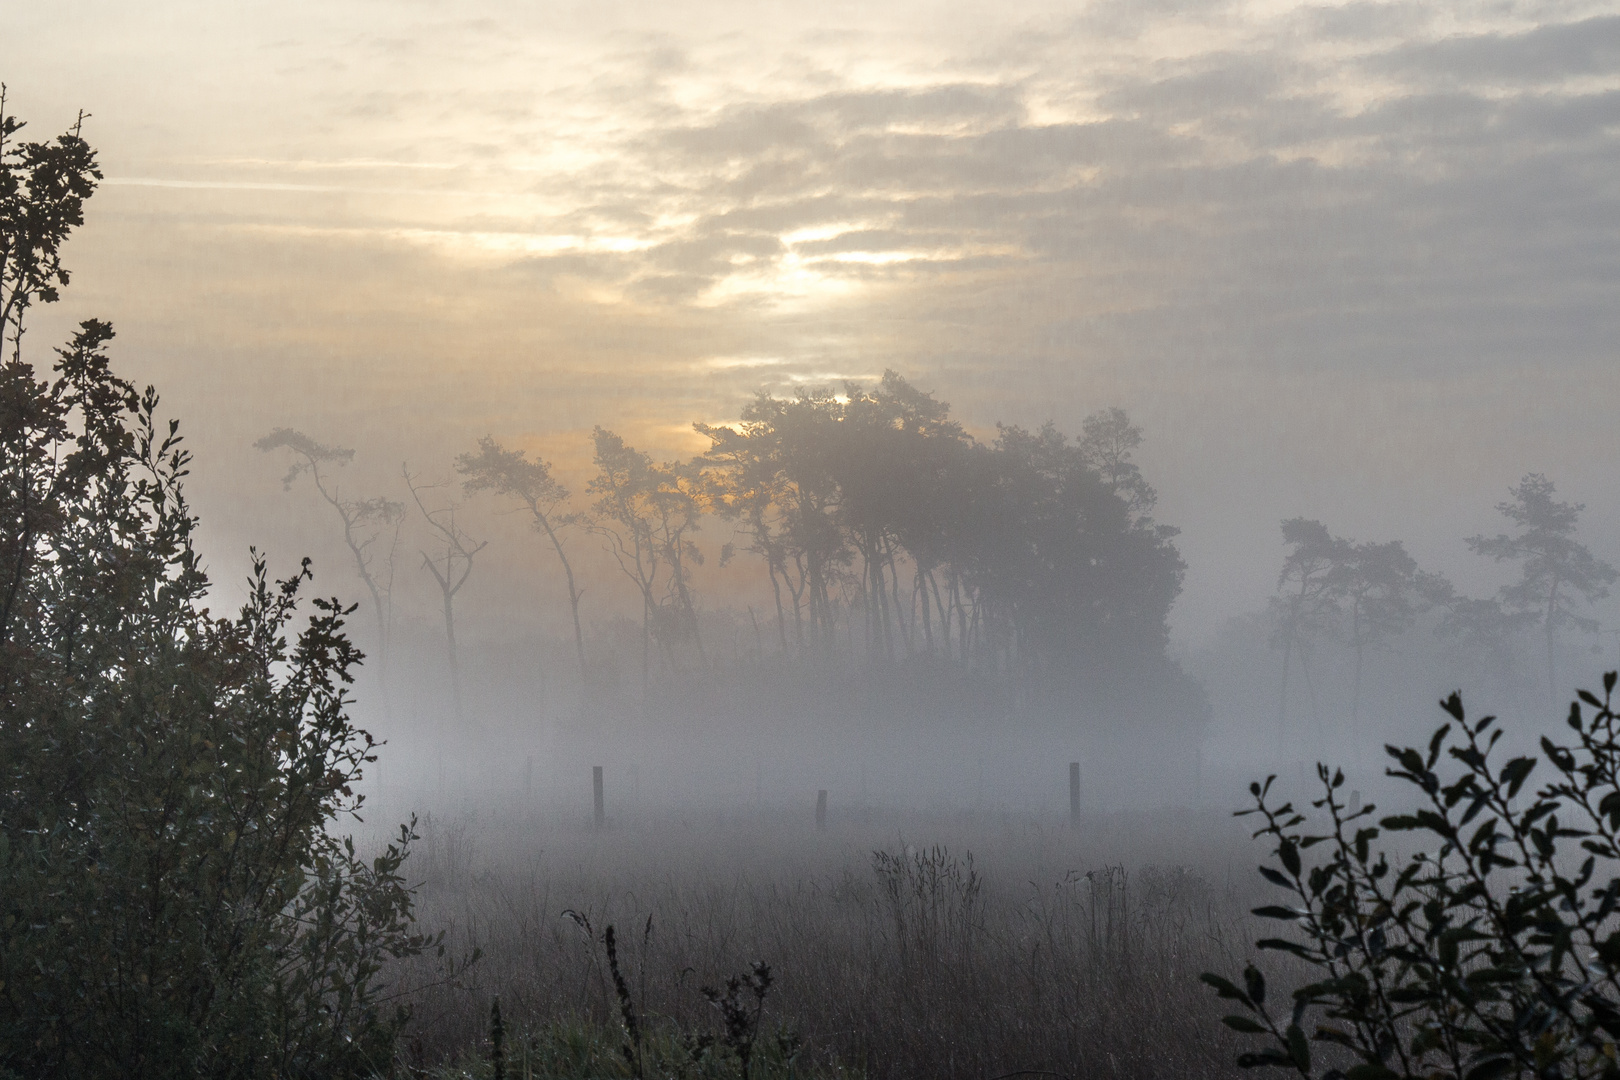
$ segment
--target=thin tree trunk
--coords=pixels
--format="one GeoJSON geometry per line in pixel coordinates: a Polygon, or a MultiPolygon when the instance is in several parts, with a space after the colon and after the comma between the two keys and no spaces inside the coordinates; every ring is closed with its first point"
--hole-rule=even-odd
{"type": "Polygon", "coordinates": [[[893,600],[894,620],[900,631],[903,648],[903,655],[908,659],[912,653],[911,628],[908,622],[908,605],[902,605],[898,587],[898,573],[892,548],[886,554],[886,559],[889,569],[889,582],[893,600]]]}
{"type": "Polygon", "coordinates": [[[457,645],[454,631],[453,592],[445,590],[443,594],[443,611],[446,631],[447,653],[455,716],[459,724],[462,718],[462,706],[457,645]]]}
{"type": "Polygon", "coordinates": [[[1558,588],[1561,582],[1555,576],[1550,590],[1545,619],[1546,649],[1546,667],[1550,698],[1556,707],[1558,701],[1558,693],[1555,678],[1555,620],[1558,588]]]}
{"type": "Polygon", "coordinates": [[[576,645],[576,655],[580,673],[582,697],[584,695],[587,678],[586,671],[586,663],[582,629],[579,613],[581,593],[577,586],[571,566],[559,538],[553,529],[546,515],[541,513],[536,509],[535,514],[547,535],[564,570],[571,608],[572,621],[576,645]]]}
{"type": "Polygon", "coordinates": [[[914,577],[913,594],[914,598],[921,592],[922,604],[922,620],[925,643],[925,647],[929,656],[933,656],[935,651],[932,631],[931,600],[924,586],[922,568],[918,565],[914,577]]]}
{"type": "Polygon", "coordinates": [[[776,564],[772,561],[768,566],[775,604],[780,644],[783,655],[787,655],[788,649],[785,622],[785,614],[781,594],[781,588],[777,576],[776,564]]]}
{"type": "Polygon", "coordinates": [[[1359,724],[1359,696],[1362,679],[1364,647],[1358,639],[1355,649],[1355,659],[1352,704],[1352,727],[1353,729],[1359,724]]]}
{"type": "Polygon", "coordinates": [[[931,568],[926,575],[928,591],[925,595],[925,604],[929,595],[936,607],[940,622],[943,641],[943,649],[945,660],[950,661],[952,648],[951,644],[952,630],[949,612],[942,598],[937,580],[931,568]]]}
{"type": "Polygon", "coordinates": [[[1360,629],[1360,599],[1358,598],[1352,606],[1352,639],[1355,650],[1355,657],[1352,702],[1352,729],[1359,723],[1359,697],[1362,673],[1364,644],[1360,629]]]}
{"type": "Polygon", "coordinates": [[[1287,704],[1288,684],[1291,664],[1294,634],[1291,630],[1285,637],[1278,716],[1278,725],[1277,730],[1280,749],[1283,740],[1286,736],[1287,724],[1287,704]]]}

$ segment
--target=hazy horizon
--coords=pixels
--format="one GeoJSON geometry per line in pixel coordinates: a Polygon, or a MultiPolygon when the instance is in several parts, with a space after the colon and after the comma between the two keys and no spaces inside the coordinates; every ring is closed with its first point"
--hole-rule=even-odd
{"type": "MultiPolygon", "coordinates": [[[[1526,472],[1544,472],[1587,510],[1581,534],[1599,557],[1620,560],[1620,486],[1606,421],[1617,392],[1620,16],[1614,4],[1050,5],[523,5],[253,5],[61,3],[15,11],[8,100],[35,139],[61,131],[82,107],[107,176],[67,254],[76,279],[61,304],[35,311],[30,347],[40,353],[80,317],[112,319],[120,368],[158,386],[200,458],[191,486],[217,580],[234,583],[254,542],[287,567],[303,551],[317,556],[324,588],[358,595],[341,547],[309,491],[280,492],[281,467],[250,444],[282,424],[359,452],[346,483],[379,492],[404,462],[433,478],[485,433],[544,454],[579,488],[595,423],[665,458],[701,448],[691,422],[727,423],[757,389],[783,393],[894,369],[944,401],[981,438],[999,421],[1076,432],[1086,414],[1118,404],[1145,430],[1140,461],[1189,568],[1171,628],[1186,649],[1271,595],[1282,550],[1277,521],[1301,514],[1361,540],[1403,539],[1416,558],[1476,593],[1491,593],[1509,572],[1467,553],[1462,537],[1501,529],[1494,506],[1526,472]]],[[[543,552],[486,500],[479,527],[502,540],[467,588],[466,619],[516,603],[561,628],[543,552]]],[[[634,605],[603,582],[591,602],[634,605]]]]}

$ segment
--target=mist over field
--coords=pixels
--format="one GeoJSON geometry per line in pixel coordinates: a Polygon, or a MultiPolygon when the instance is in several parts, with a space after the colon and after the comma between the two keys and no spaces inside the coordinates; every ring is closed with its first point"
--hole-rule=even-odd
{"type": "MultiPolygon", "coordinates": [[[[1320,684],[1277,717],[1283,659],[1257,621],[1277,592],[1284,518],[1305,517],[1359,542],[1401,540],[1421,567],[1484,599],[1515,580],[1515,567],[1470,553],[1464,538],[1504,531],[1495,506],[1531,472],[1585,507],[1579,538],[1613,562],[1620,489],[1605,433],[1615,390],[1614,13],[1602,5],[1082,6],[834,8],[622,5],[539,12],[489,3],[460,15],[357,3],[304,8],[160,6],[140,15],[91,4],[29,8],[8,77],[20,113],[58,127],[84,106],[108,176],[73,247],[74,291],[33,325],[39,342],[92,311],[116,324],[120,359],[182,418],[200,463],[191,482],[213,575],[229,591],[255,543],[284,571],[311,554],[323,589],[362,603],[353,626],[374,661],[359,687],[362,714],[390,743],[398,777],[489,769],[511,786],[532,756],[550,785],[573,784],[587,758],[641,770],[643,797],[709,792],[796,800],[824,785],[845,801],[867,797],[1063,806],[1066,775],[1035,762],[1085,756],[1099,806],[1141,799],[1226,805],[1230,767],[1359,752],[1426,716],[1438,691],[1462,685],[1516,711],[1552,700],[1529,689],[1533,639],[1515,678],[1417,630],[1373,648],[1353,711],[1343,634],[1333,630],[1310,657],[1320,684]],[[706,654],[657,666],[644,698],[635,653],[638,589],[582,529],[567,540],[585,594],[579,612],[606,696],[583,725],[567,594],[553,554],[512,499],[462,491],[452,463],[485,436],[546,461],[584,510],[597,424],[660,461],[688,461],[708,446],[693,424],[734,425],[753,396],[873,386],[887,368],[937,400],[982,445],[1004,424],[1080,437],[1086,416],[1121,407],[1143,438],[1133,453],[1187,569],[1168,613],[1169,654],[1203,689],[1144,743],[1216,769],[1159,785],[1114,706],[1045,706],[1026,724],[1012,690],[979,701],[905,667],[929,694],[908,693],[847,639],[818,691],[748,681],[789,677],[764,566],[732,521],[705,511],[693,534],[692,599],[706,654]],[[412,504],[393,559],[390,690],[377,681],[381,642],[337,520],[305,478],[281,491],[287,460],[252,444],[282,426],[356,455],[328,475],[341,499],[408,499],[402,462],[485,548],[455,603],[465,707],[452,722],[440,597],[421,557],[433,534],[412,504]]],[[[1563,634],[1559,696],[1616,653],[1616,637],[1563,634]]],[[[1606,598],[1581,613],[1608,628],[1617,614],[1606,598]]]]}
{"type": "Polygon", "coordinates": [[[74,0],[8,10],[4,110],[30,139],[82,134],[101,173],[62,253],[62,296],[4,312],[0,341],[42,370],[86,318],[109,320],[112,370],[159,393],[193,456],[185,482],[214,615],[254,602],[251,548],[282,578],[310,559],[315,595],[337,597],[359,650],[349,715],[384,744],[355,781],[368,846],[420,814],[418,917],[490,958],[471,975],[396,964],[429,1017],[412,1069],[473,1059],[494,995],[523,1023],[623,1024],[594,950],[605,924],[645,925],[639,971],[659,971],[654,1012],[683,1030],[698,984],[770,951],[799,976],[777,999],[830,1067],[883,1075],[984,1076],[1038,1066],[1100,1076],[1225,1075],[1232,1047],[1171,1030],[1179,1013],[1208,1011],[1194,969],[1249,957],[1249,782],[1273,774],[1287,799],[1320,793],[1316,762],[1344,767],[1354,806],[1405,796],[1383,747],[1425,744],[1448,694],[1504,719],[1503,753],[1529,752],[1620,659],[1620,352],[1620,8],[1611,2],[781,3],[205,3],[74,0]]]}

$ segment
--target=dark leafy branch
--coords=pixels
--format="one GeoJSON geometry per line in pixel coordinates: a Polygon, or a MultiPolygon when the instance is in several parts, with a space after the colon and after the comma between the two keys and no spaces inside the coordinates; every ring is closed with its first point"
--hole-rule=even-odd
{"type": "Polygon", "coordinates": [[[1506,1076],[1589,1077],[1616,1075],[1620,1012],[1620,718],[1614,707],[1615,672],[1609,672],[1602,697],[1582,690],[1566,716],[1569,739],[1540,738],[1540,754],[1492,760],[1504,733],[1494,717],[1469,718],[1457,693],[1441,703],[1449,717],[1423,748],[1388,746],[1389,774],[1413,787],[1415,808],[1375,820],[1373,805],[1351,812],[1340,797],[1344,774],[1318,766],[1322,795],[1305,810],[1271,802],[1272,778],[1251,788],[1262,825],[1254,835],[1270,840],[1274,859],[1259,873],[1289,896],[1287,902],[1256,908],[1254,914],[1285,924],[1285,935],[1256,942],[1258,949],[1286,954],[1313,974],[1282,1003],[1268,1002],[1265,976],[1250,964],[1240,984],[1212,973],[1204,981],[1243,1010],[1225,1019],[1228,1027],[1264,1038],[1239,1064],[1287,1067],[1303,1076],[1365,1080],[1398,1077],[1439,1077],[1475,1080],[1506,1076]],[[1384,832],[1410,834],[1421,851],[1397,857],[1375,845],[1384,832]],[[1529,784],[1538,767],[1546,781],[1537,789],[1529,784]]]}

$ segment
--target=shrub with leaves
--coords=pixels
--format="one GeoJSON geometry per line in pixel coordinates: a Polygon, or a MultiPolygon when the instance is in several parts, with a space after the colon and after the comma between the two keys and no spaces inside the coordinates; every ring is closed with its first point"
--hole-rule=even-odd
{"type": "Polygon", "coordinates": [[[191,542],[196,524],[181,491],[190,462],[174,423],[159,423],[156,396],[113,375],[105,348],[112,327],[88,320],[43,376],[22,356],[22,318],[32,302],[51,302],[68,278],[55,256],[100,173],[77,131],[48,144],[19,143],[0,102],[0,459],[0,1076],[273,1077],[366,1075],[388,1069],[402,1011],[387,1006],[379,980],[385,961],[433,945],[411,928],[412,895],[401,874],[412,829],[368,861],[332,827],[360,807],[352,788],[375,745],[347,716],[347,687],[361,658],[344,633],[344,606],[322,599],[299,628],[299,595],[310,569],[276,583],[255,554],[248,601],[234,618],[215,618],[204,605],[209,584],[191,542]]]}
{"type": "Polygon", "coordinates": [[[1262,825],[1255,835],[1271,842],[1276,861],[1259,872],[1290,895],[1286,903],[1255,908],[1256,915],[1283,923],[1286,935],[1255,943],[1298,960],[1309,977],[1280,1002],[1268,998],[1265,976],[1251,964],[1239,984],[1215,975],[1203,976],[1218,994],[1242,1007],[1227,1026],[1264,1037],[1265,1046],[1240,1058],[1240,1064],[1282,1066],[1305,1076],[1357,1080],[1415,1077],[1478,1080],[1500,1077],[1575,1078],[1620,1074],[1620,729],[1613,671],[1603,678],[1603,697],[1582,690],[1567,714],[1568,738],[1540,738],[1540,754],[1492,760],[1503,733],[1494,717],[1469,718],[1457,693],[1441,703],[1450,719],[1435,731],[1426,749],[1386,747],[1394,763],[1387,773],[1411,785],[1417,800],[1411,811],[1377,819],[1373,805],[1352,812],[1341,797],[1344,774],[1318,766],[1322,794],[1307,810],[1271,802],[1272,779],[1251,788],[1262,825]],[[1393,854],[1376,846],[1385,831],[1411,836],[1411,854],[1393,854]]]}

